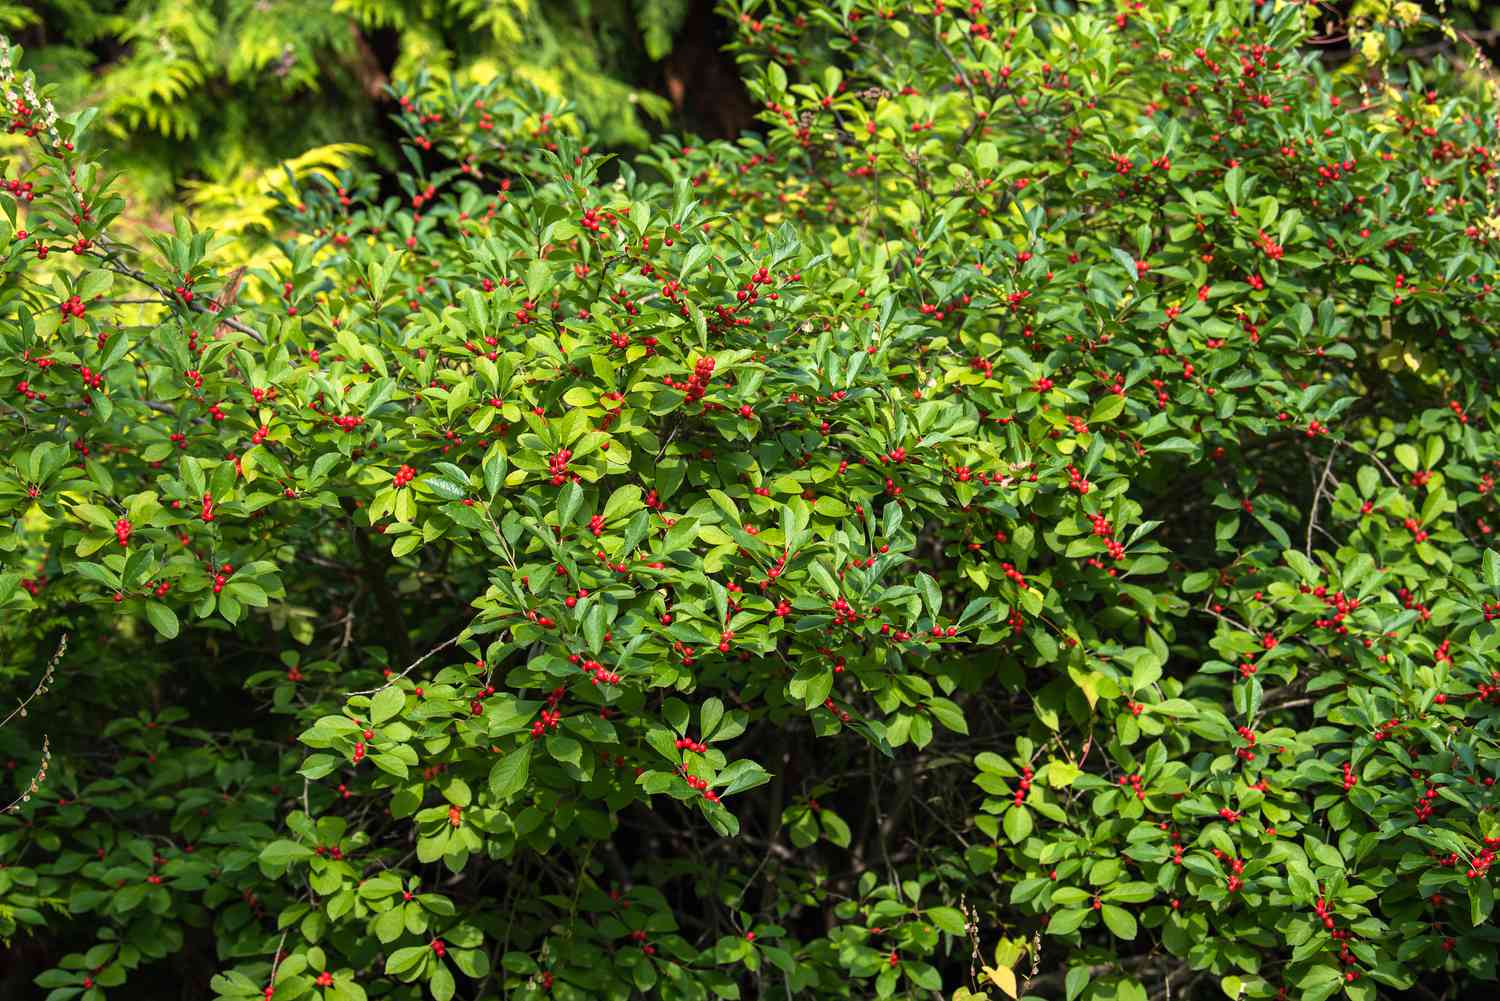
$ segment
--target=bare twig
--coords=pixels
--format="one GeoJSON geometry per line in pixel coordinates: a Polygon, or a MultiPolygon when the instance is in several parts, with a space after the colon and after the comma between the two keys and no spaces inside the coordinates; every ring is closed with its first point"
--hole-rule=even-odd
{"type": "MultiPolygon", "coordinates": [[[[174,308],[178,303],[167,290],[150,279],[146,274],[123,263],[113,256],[101,253],[89,254],[102,261],[109,270],[129,278],[155,291],[161,297],[161,304],[174,308]]],[[[266,337],[257,330],[229,317],[221,317],[218,322],[221,326],[225,326],[249,336],[260,344],[266,344],[266,337]]],[[[217,310],[197,301],[185,304],[188,308],[196,312],[208,314],[215,314],[217,310]]]]}
{"type": "MultiPolygon", "coordinates": [[[[28,707],[34,700],[48,691],[58,666],[67,649],[67,634],[61,637],[57,649],[46,665],[41,679],[31,693],[0,722],[0,729],[17,717],[24,718],[28,715],[28,707]]],[[[45,779],[51,756],[49,735],[43,734],[40,764],[21,795],[1,809],[0,813],[12,813],[37,792],[45,779]]]]}
{"type": "Polygon", "coordinates": [[[385,684],[373,689],[346,693],[347,697],[362,695],[372,695],[390,687],[407,676],[417,667],[441,651],[450,647],[459,641],[465,635],[461,633],[443,642],[420,657],[401,672],[388,680],[385,684]]]}
{"type": "Polygon", "coordinates": [[[1232,627],[1246,632],[1256,636],[1260,635],[1254,629],[1213,610],[1211,606],[1211,595],[1209,601],[1202,607],[1199,610],[1216,618],[1232,627]]]}
{"type": "Polygon", "coordinates": [[[1381,471],[1393,486],[1401,489],[1402,485],[1399,479],[1395,476],[1381,459],[1371,449],[1356,446],[1348,442],[1343,442],[1359,454],[1373,462],[1381,471]]]}
{"type": "Polygon", "coordinates": [[[58,648],[49,660],[42,677],[33,691],[8,715],[0,723],[1,729],[17,716],[26,717],[29,704],[47,691],[54,676],[55,670],[66,650],[67,644],[67,637],[65,633],[60,640],[58,648]]]}
{"type": "Polygon", "coordinates": [[[1329,453],[1315,490],[1314,496],[1310,507],[1304,554],[1311,560],[1312,538],[1317,519],[1320,503],[1325,495],[1330,476],[1331,465],[1338,449],[1338,443],[1335,442],[1329,453]]]}
{"type": "Polygon", "coordinates": [[[29,801],[31,795],[38,791],[46,776],[47,769],[50,763],[50,741],[48,736],[44,734],[41,758],[41,762],[36,773],[30,781],[25,792],[5,807],[0,813],[8,813],[16,811],[22,803],[29,801]]]}
{"type": "Polygon", "coordinates": [[[289,928],[283,931],[276,950],[269,979],[269,985],[274,987],[276,979],[277,972],[281,963],[284,945],[290,930],[289,928]]]}

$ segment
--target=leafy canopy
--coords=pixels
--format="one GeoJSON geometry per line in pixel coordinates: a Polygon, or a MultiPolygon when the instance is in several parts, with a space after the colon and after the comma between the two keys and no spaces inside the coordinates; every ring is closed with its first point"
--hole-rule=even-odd
{"type": "Polygon", "coordinates": [[[606,160],[504,83],[409,89],[400,102],[407,169],[309,174],[277,205],[278,247],[265,266],[227,271],[190,217],[147,243],[119,242],[110,174],[86,155],[90,112],[60,116],[3,55],[4,119],[26,142],[0,192],[0,364],[6,437],[0,468],[0,624],[8,683],[29,692],[65,632],[70,646],[6,739],[23,802],[0,822],[0,925],[51,1000],[147,997],[166,975],[223,998],[976,998],[1349,998],[1466,996],[1493,980],[1500,556],[1495,552],[1497,120],[1474,80],[1448,65],[1364,64],[1334,79],[1310,51],[1305,7],[1153,2],[1119,15],[859,4],[732,8],[738,55],[764,112],[765,135],[606,160]]]}

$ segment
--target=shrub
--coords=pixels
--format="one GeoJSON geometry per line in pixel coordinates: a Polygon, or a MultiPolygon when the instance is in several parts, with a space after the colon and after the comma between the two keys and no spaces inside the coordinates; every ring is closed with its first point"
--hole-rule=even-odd
{"type": "MultiPolygon", "coordinates": [[[[638,0],[632,3],[574,4],[506,0],[447,2],[408,0],[342,0],[333,3],[293,4],[255,0],[59,0],[27,8],[0,2],[0,30],[23,30],[37,39],[27,64],[75,105],[96,107],[101,115],[93,130],[111,136],[113,168],[126,171],[128,190],[163,204],[185,183],[202,194],[228,199],[287,160],[317,146],[334,160],[348,143],[362,143],[394,168],[396,154],[382,125],[390,112],[388,84],[407,87],[426,77],[469,83],[502,77],[536,88],[536,102],[565,95],[596,121],[603,142],[637,146],[672,113],[671,101],[639,85],[668,52],[689,8],[685,0],[638,0]]],[[[223,208],[223,222],[260,221],[253,204],[223,208]]]]}
{"type": "MultiPolygon", "coordinates": [[[[732,144],[664,141],[631,163],[593,156],[570,116],[543,117],[497,84],[402,95],[409,169],[389,180],[348,170],[285,201],[277,265],[229,273],[190,219],[138,248],[110,239],[122,203],[82,151],[89,113],[60,118],[13,73],[2,78],[8,121],[32,140],[0,194],[0,366],[10,440],[0,479],[7,676],[30,692],[65,632],[70,645],[6,740],[53,753],[44,779],[0,832],[0,927],[50,999],[160,996],[164,982],[224,998],[995,998],[1291,998],[1454,997],[1496,977],[1492,879],[1500,557],[1486,545],[1494,523],[1496,120],[1478,81],[1449,67],[1364,64],[1334,79],[1306,49],[1307,12],[1297,5],[1150,5],[1115,16],[849,5],[729,10],[767,132],[732,144]]],[[[14,752],[19,794],[41,763],[14,752]]]]}

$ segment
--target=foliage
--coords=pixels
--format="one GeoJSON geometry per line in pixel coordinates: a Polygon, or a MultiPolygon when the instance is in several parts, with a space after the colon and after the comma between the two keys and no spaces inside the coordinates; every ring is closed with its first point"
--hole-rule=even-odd
{"type": "Polygon", "coordinates": [[[631,161],[601,159],[565,103],[431,77],[400,98],[407,167],[390,180],[352,169],[307,173],[284,200],[271,263],[225,271],[190,218],[147,245],[112,238],[123,202],[81,150],[93,110],[61,117],[1,62],[6,119],[30,140],[0,192],[0,366],[7,431],[0,494],[4,677],[29,693],[64,632],[71,644],[28,718],[3,729],[24,794],[46,732],[53,756],[40,789],[0,826],[0,932],[46,954],[34,981],[55,1001],[159,996],[163,978],[221,998],[998,998],[1287,998],[1463,997],[1493,980],[1500,554],[1487,546],[1495,524],[1497,120],[1472,83],[1441,63],[1330,78],[1303,45],[1311,26],[1301,6],[1153,2],[1114,16],[864,5],[726,8],[768,132],[730,144],[664,140],[631,161]]]}
{"type": "MultiPolygon", "coordinates": [[[[47,0],[45,43],[28,60],[44,82],[56,82],[73,105],[99,108],[98,141],[111,147],[112,166],[127,171],[131,187],[156,205],[187,181],[214,188],[221,201],[235,197],[236,181],[317,147],[352,141],[377,149],[395,167],[382,125],[389,111],[387,86],[412,87],[422,72],[465,85],[502,79],[569,99],[597,123],[599,140],[612,145],[642,145],[649,125],[663,121],[670,107],[664,98],[633,85],[642,75],[630,37],[642,34],[647,59],[661,59],[686,10],[683,0],[642,0],[635,4],[540,3],[533,0],[336,0],[330,3],[255,0],[47,0]],[[374,49],[388,35],[393,65],[374,49]]],[[[37,23],[36,12],[0,5],[0,28],[16,29],[37,23]]],[[[259,224],[260,216],[247,211],[242,220],[259,224]]]]}

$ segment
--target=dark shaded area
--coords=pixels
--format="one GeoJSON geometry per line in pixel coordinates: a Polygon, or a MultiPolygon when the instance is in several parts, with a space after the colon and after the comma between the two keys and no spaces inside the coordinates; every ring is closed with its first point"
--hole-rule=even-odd
{"type": "Polygon", "coordinates": [[[661,78],[654,88],[673,101],[685,130],[711,138],[732,138],[753,127],[755,110],[732,57],[723,48],[731,39],[731,27],[728,21],[714,10],[713,0],[695,0],[674,42],[672,51],[661,64],[661,78]]]}
{"type": "MultiPolygon", "coordinates": [[[[732,25],[715,8],[714,0],[693,0],[666,58],[656,63],[645,58],[643,42],[632,19],[618,7],[591,13],[574,9],[573,15],[602,38],[618,32],[622,20],[630,37],[615,38],[618,50],[606,64],[612,74],[628,85],[667,97],[676,109],[676,119],[661,129],[648,122],[653,131],[689,132],[708,138],[732,138],[754,125],[754,110],[733,57],[723,49],[732,38],[732,25]]],[[[353,48],[325,66],[346,98],[368,97],[367,106],[347,109],[352,118],[369,127],[393,150],[401,135],[389,121],[389,96],[385,88],[401,55],[401,34],[393,27],[364,27],[350,19],[353,48]]],[[[37,3],[38,22],[9,33],[25,49],[33,51],[60,44],[78,46],[97,69],[121,60],[129,50],[112,31],[84,42],[71,27],[80,10],[95,6],[94,15],[112,10],[128,16],[128,5],[114,0],[95,1],[80,8],[46,2],[37,3]]],[[[301,115],[296,106],[301,101],[328,101],[331,92],[317,91],[300,94],[281,107],[257,109],[274,136],[277,114],[301,115]]],[[[445,40],[459,48],[465,40],[453,36],[445,40]]]]}

